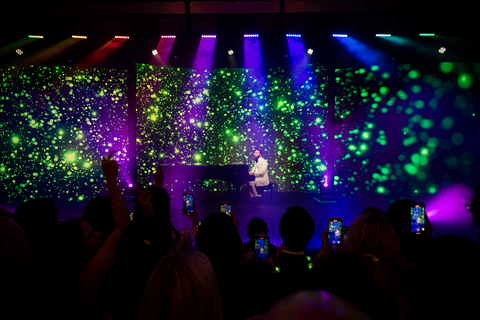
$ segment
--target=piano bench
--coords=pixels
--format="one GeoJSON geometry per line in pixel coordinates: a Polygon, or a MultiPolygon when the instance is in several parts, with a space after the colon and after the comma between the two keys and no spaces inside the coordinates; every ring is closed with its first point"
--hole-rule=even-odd
{"type": "Polygon", "coordinates": [[[262,200],[264,197],[264,193],[266,192],[270,192],[270,200],[274,199],[273,198],[273,192],[276,186],[275,187],[275,183],[271,182],[270,181],[269,185],[265,186],[256,186],[257,194],[262,195],[262,200]]]}

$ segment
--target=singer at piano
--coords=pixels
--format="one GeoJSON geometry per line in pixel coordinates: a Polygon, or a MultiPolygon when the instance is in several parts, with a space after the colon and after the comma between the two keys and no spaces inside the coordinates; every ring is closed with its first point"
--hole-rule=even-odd
{"type": "Polygon", "coordinates": [[[260,197],[256,190],[256,186],[265,186],[269,185],[268,170],[268,165],[267,161],[263,158],[260,150],[256,149],[254,153],[255,166],[253,170],[248,173],[255,176],[255,181],[250,181],[246,183],[242,189],[243,193],[248,193],[251,198],[255,198],[260,197]]]}

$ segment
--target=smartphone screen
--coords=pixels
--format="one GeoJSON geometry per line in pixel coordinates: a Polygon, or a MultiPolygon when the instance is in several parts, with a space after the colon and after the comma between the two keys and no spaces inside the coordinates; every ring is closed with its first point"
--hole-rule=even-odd
{"type": "Polygon", "coordinates": [[[221,212],[227,214],[230,218],[231,216],[231,211],[232,207],[230,202],[222,202],[221,205],[221,212]]]}
{"type": "Polygon", "coordinates": [[[255,260],[260,259],[268,259],[269,240],[269,236],[265,235],[255,235],[254,252],[254,258],[255,260]]]}
{"type": "Polygon", "coordinates": [[[188,215],[192,215],[193,213],[193,193],[184,193],[183,196],[183,209],[184,214],[188,215]]]}
{"type": "Polygon", "coordinates": [[[134,216],[134,212],[130,212],[129,214],[130,220],[133,220],[134,216]]]}
{"type": "Polygon", "coordinates": [[[341,244],[342,226],[342,219],[338,218],[329,218],[328,223],[328,244],[333,246],[341,244]]]}
{"type": "Polygon", "coordinates": [[[412,207],[411,208],[411,232],[413,233],[420,234],[425,231],[425,209],[424,205],[420,204],[419,204],[412,207]]]}

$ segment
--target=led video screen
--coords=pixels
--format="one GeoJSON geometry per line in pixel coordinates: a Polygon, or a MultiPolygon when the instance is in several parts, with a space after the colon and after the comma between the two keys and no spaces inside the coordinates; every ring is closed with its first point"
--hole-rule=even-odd
{"type": "MultiPolygon", "coordinates": [[[[264,73],[251,69],[218,69],[200,70],[137,64],[137,144],[140,181],[145,184],[151,174],[155,164],[174,165],[226,165],[244,163],[251,165],[254,150],[258,147],[267,161],[270,180],[276,183],[279,191],[317,192],[327,165],[326,161],[328,132],[325,125],[327,120],[326,71],[321,65],[307,65],[293,73],[281,68],[269,69],[264,73]]],[[[201,183],[204,190],[220,190],[226,186],[217,181],[190,182],[201,183]]]]}
{"type": "MultiPolygon", "coordinates": [[[[0,70],[0,114],[2,120],[0,124],[0,175],[2,182],[0,193],[0,200],[7,202],[22,202],[28,198],[43,197],[64,201],[82,201],[89,200],[105,187],[100,165],[102,157],[115,149],[115,158],[121,161],[129,160],[126,151],[127,123],[127,102],[126,71],[99,69],[72,69],[68,67],[53,66],[43,67],[32,66],[23,68],[11,67],[0,70]]],[[[129,174],[124,167],[120,179],[129,174]]]]}
{"type": "Polygon", "coordinates": [[[429,64],[409,63],[387,66],[373,66],[369,68],[353,68],[336,70],[335,142],[336,172],[334,179],[334,192],[336,197],[349,196],[356,194],[388,194],[396,197],[419,194],[434,194],[443,186],[456,182],[475,186],[475,180],[479,175],[478,163],[479,159],[478,137],[480,137],[480,127],[475,109],[480,101],[479,85],[480,75],[480,64],[442,62],[429,64]]]}

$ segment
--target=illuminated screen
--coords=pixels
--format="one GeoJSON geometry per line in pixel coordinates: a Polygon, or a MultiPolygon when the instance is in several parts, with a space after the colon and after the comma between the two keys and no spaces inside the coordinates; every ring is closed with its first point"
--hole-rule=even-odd
{"type": "Polygon", "coordinates": [[[336,172],[334,179],[334,191],[336,197],[347,196],[358,193],[387,194],[395,197],[418,194],[435,194],[441,187],[457,182],[472,185],[472,177],[478,177],[478,140],[480,129],[474,107],[480,100],[478,85],[480,78],[480,64],[474,64],[441,62],[430,65],[405,63],[391,67],[373,66],[369,69],[359,68],[336,70],[335,140],[336,172]],[[476,158],[477,166],[473,165],[476,158]]]}
{"type": "MultiPolygon", "coordinates": [[[[246,163],[252,166],[253,153],[258,147],[267,161],[269,178],[277,184],[279,191],[296,191],[301,192],[318,191],[322,178],[322,172],[327,169],[325,144],[328,136],[325,125],[327,112],[326,97],[326,70],[320,66],[309,65],[292,74],[282,68],[268,69],[264,75],[250,69],[220,69],[198,70],[137,64],[137,143],[140,181],[145,183],[151,175],[155,162],[170,165],[186,164],[219,165],[246,163]]],[[[205,190],[221,190],[226,187],[219,182],[203,181],[201,187],[205,190]]]]}
{"type": "MultiPolygon", "coordinates": [[[[2,184],[0,199],[7,202],[21,202],[28,198],[45,197],[67,201],[80,201],[89,200],[105,187],[100,165],[102,157],[113,150],[117,151],[115,158],[121,161],[127,160],[126,145],[127,98],[126,93],[126,71],[97,69],[82,70],[63,67],[32,67],[21,68],[12,67],[0,70],[0,114],[2,120],[0,124],[0,173],[2,184]]],[[[125,167],[121,174],[127,174],[125,167]]]]}

